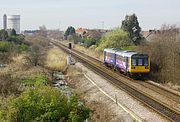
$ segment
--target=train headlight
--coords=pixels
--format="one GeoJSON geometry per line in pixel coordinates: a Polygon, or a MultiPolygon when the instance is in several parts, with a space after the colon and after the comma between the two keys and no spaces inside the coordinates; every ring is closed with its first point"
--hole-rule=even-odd
{"type": "Polygon", "coordinates": [[[135,69],[135,67],[131,67],[131,69],[135,69]]]}
{"type": "Polygon", "coordinates": [[[148,66],[145,66],[145,69],[149,69],[148,66]]]}

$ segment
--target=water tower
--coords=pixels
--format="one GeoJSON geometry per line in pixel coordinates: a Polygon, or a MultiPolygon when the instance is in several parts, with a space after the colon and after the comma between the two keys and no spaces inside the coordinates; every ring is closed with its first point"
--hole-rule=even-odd
{"type": "Polygon", "coordinates": [[[8,21],[8,29],[15,29],[15,30],[17,34],[20,34],[20,15],[11,15],[7,17],[8,21]]]}

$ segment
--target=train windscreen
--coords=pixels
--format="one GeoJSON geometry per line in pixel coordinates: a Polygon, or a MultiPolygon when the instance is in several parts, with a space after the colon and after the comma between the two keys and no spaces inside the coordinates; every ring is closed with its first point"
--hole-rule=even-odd
{"type": "Polygon", "coordinates": [[[148,56],[146,55],[141,55],[143,54],[139,55],[133,55],[132,58],[132,66],[148,66],[148,56]]]}

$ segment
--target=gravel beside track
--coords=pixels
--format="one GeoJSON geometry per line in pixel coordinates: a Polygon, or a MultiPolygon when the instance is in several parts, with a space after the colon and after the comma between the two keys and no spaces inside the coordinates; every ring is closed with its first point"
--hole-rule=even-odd
{"type": "MultiPolygon", "coordinates": [[[[80,87],[82,89],[86,89],[87,92],[90,92],[94,95],[89,95],[91,96],[95,95],[93,98],[94,99],[98,99],[103,98],[104,94],[101,93],[101,96],[96,95],[95,96],[96,92],[98,95],[100,91],[99,90],[92,92],[93,89],[98,89],[97,87],[97,86],[100,87],[104,92],[110,96],[115,99],[117,99],[117,103],[118,102],[127,109],[130,111],[128,112],[132,112],[137,116],[143,121],[152,122],[166,122],[168,121],[161,116],[145,106],[140,102],[136,100],[132,97],[130,96],[122,90],[113,85],[108,81],[95,73],[86,67],[81,64],[82,63],[77,63],[76,66],[82,69],[85,74],[89,77],[90,77],[93,82],[95,82],[96,86],[93,84],[87,79],[86,80],[87,84],[89,84],[89,86],[84,88],[80,87]],[[93,85],[94,86],[92,89],[89,87],[93,85]]],[[[126,117],[122,119],[125,121],[130,121],[134,120],[132,118],[134,117],[131,117],[131,120],[124,119],[127,117],[127,113],[123,113],[126,112],[113,101],[112,100],[108,100],[102,99],[110,105],[108,106],[113,106],[111,105],[115,104],[114,110],[117,112],[117,111],[121,111],[120,114],[118,114],[120,117],[126,117]],[[121,115],[122,113],[123,115],[123,116],[121,115]],[[123,111],[125,112],[122,112],[123,111]]],[[[92,99],[87,96],[87,99],[92,99]]]]}

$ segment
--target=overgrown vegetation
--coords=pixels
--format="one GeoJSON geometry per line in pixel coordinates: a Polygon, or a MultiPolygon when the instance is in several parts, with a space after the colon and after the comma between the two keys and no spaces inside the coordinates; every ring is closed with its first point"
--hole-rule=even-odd
{"type": "Polygon", "coordinates": [[[39,87],[36,87],[32,89],[27,90],[20,95],[19,97],[15,98],[9,98],[6,103],[2,104],[2,102],[1,101],[1,106],[0,115],[1,121],[15,122],[42,121],[52,122],[53,121],[65,121],[82,122],[87,118],[88,118],[90,110],[85,107],[81,104],[79,103],[77,97],[75,96],[71,97],[68,101],[67,97],[60,93],[60,91],[54,88],[47,86],[43,86],[39,87]]]}
{"type": "Polygon", "coordinates": [[[138,50],[144,53],[148,53],[151,59],[151,77],[157,81],[162,83],[166,83],[171,82],[175,84],[180,84],[180,80],[179,82],[180,76],[179,77],[180,71],[180,49],[180,34],[178,28],[177,28],[174,26],[163,26],[159,33],[155,35],[154,39],[151,40],[151,41],[144,45],[141,45],[138,50]]]}
{"type": "Polygon", "coordinates": [[[26,86],[38,86],[47,85],[48,83],[48,77],[42,74],[39,74],[34,77],[32,77],[32,76],[22,80],[21,83],[26,86]]]}
{"type": "Polygon", "coordinates": [[[11,61],[11,57],[15,55],[17,55],[23,52],[28,50],[29,49],[29,45],[25,40],[23,35],[17,35],[15,31],[16,30],[11,30],[10,35],[7,34],[9,33],[5,30],[0,30],[0,62],[3,63],[9,63],[11,61]]]}
{"type": "Polygon", "coordinates": [[[13,44],[9,42],[5,41],[0,41],[0,52],[10,52],[13,47],[13,44]]]}
{"type": "Polygon", "coordinates": [[[97,42],[97,40],[90,38],[84,38],[81,40],[81,44],[82,42],[84,46],[89,47],[96,44],[97,42]]]}
{"type": "MultiPolygon", "coordinates": [[[[61,71],[66,65],[66,59],[61,62],[59,58],[55,61],[58,63],[60,62],[63,68],[60,68],[58,64],[58,69],[52,69],[52,61],[47,68],[47,60],[46,56],[50,56],[55,53],[51,52],[50,54],[46,55],[46,52],[49,52],[49,43],[47,37],[41,36],[47,32],[42,31],[41,35],[33,36],[29,36],[25,39],[23,35],[17,35],[15,34],[8,37],[4,41],[0,41],[0,51],[3,56],[7,54],[9,58],[6,58],[5,62],[10,61],[10,63],[0,70],[0,86],[1,84],[0,93],[0,121],[5,122],[12,122],[47,121],[51,122],[62,121],[66,121],[83,122],[89,116],[90,110],[81,103],[76,95],[72,94],[72,96],[67,96],[59,90],[50,86],[49,82],[50,83],[52,79],[51,74],[52,70],[56,70],[61,71]],[[10,54],[13,53],[13,55],[10,54]]],[[[57,58],[57,54],[53,57],[57,58]]]]}
{"type": "Polygon", "coordinates": [[[44,60],[43,60],[45,57],[44,58],[45,54],[45,53],[42,46],[38,45],[32,45],[27,55],[25,56],[26,64],[30,66],[39,66],[37,65],[41,66],[39,65],[44,65],[44,60]]]}

